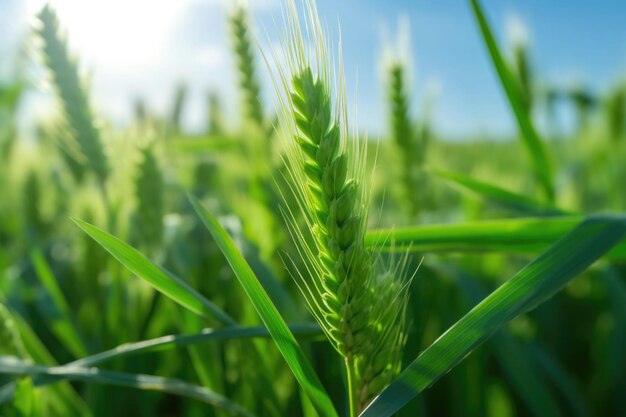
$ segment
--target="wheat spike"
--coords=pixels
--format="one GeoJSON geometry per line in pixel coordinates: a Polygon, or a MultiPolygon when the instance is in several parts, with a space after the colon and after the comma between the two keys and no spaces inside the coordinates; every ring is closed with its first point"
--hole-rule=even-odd
{"type": "Polygon", "coordinates": [[[363,140],[348,140],[348,124],[342,63],[335,72],[327,42],[313,2],[305,2],[306,31],[302,30],[295,4],[289,2],[288,33],[282,52],[288,57],[288,72],[279,68],[273,79],[280,93],[282,127],[287,149],[285,156],[290,190],[298,202],[307,227],[300,228],[294,212],[284,211],[305,268],[294,275],[311,311],[336,349],[345,358],[349,383],[351,415],[355,415],[386,385],[399,369],[399,352],[403,346],[406,297],[406,281],[402,267],[380,272],[376,256],[364,247],[364,237],[367,221],[367,194],[364,190],[366,145],[363,140]],[[314,50],[307,49],[310,42],[314,50]]]}
{"type": "Polygon", "coordinates": [[[242,5],[237,5],[230,17],[230,22],[233,46],[235,53],[236,62],[239,74],[239,81],[243,102],[246,119],[258,128],[264,126],[264,114],[260,101],[260,84],[257,78],[254,53],[254,47],[251,37],[249,20],[247,9],[242,5]]]}
{"type": "Polygon", "coordinates": [[[46,63],[51,72],[53,80],[63,107],[68,126],[81,151],[89,162],[90,166],[103,184],[106,180],[108,173],[107,160],[104,151],[99,131],[95,125],[94,119],[86,91],[81,83],[76,62],[70,58],[66,40],[60,35],[59,22],[55,12],[50,6],[46,5],[39,14],[41,24],[39,34],[43,41],[43,50],[46,63]]]}

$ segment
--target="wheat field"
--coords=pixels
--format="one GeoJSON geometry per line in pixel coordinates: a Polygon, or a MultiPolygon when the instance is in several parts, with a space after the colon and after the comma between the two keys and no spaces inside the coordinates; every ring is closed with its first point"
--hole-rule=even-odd
{"type": "Polygon", "coordinates": [[[437,107],[414,105],[414,60],[399,40],[380,53],[380,66],[384,132],[379,138],[360,129],[348,88],[354,75],[345,69],[341,26],[320,18],[315,0],[282,0],[273,28],[261,27],[246,2],[229,3],[223,16],[237,94],[237,124],[224,115],[223,98],[213,91],[206,94],[205,129],[192,134],[183,122],[190,89],[182,80],[173,92],[167,115],[152,111],[150,102],[136,101],[128,126],[112,124],[101,111],[73,39],[53,5],[43,6],[32,18],[26,49],[42,70],[36,82],[18,73],[0,86],[0,417],[221,416],[385,417],[390,416],[493,417],[626,416],[626,193],[626,87],[618,82],[599,95],[581,88],[565,90],[540,82],[528,43],[505,43],[494,33],[486,1],[466,0],[466,14],[472,19],[490,67],[515,126],[515,137],[494,139],[470,133],[461,141],[447,140],[432,120],[437,107]],[[34,139],[27,140],[20,126],[25,95],[44,84],[54,104],[48,114],[33,125],[34,139]],[[576,107],[575,128],[557,140],[542,120],[555,121],[550,107],[559,100],[576,107]],[[268,30],[277,30],[279,42],[267,42],[268,30]]]}

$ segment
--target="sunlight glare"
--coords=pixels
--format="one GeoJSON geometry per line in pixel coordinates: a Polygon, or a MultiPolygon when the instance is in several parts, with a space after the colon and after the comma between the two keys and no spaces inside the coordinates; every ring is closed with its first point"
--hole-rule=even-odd
{"type": "MultiPolygon", "coordinates": [[[[179,1],[125,0],[90,1],[78,0],[51,0],[51,4],[57,11],[64,29],[70,36],[70,48],[92,67],[105,68],[122,71],[147,69],[158,62],[164,45],[169,41],[177,20],[192,0],[179,1]]],[[[40,10],[45,1],[31,0],[29,5],[32,12],[40,10]]]]}

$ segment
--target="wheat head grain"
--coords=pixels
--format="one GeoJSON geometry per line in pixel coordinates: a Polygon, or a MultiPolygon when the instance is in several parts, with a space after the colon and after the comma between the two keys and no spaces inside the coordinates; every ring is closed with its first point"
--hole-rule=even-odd
{"type": "Polygon", "coordinates": [[[321,326],[333,346],[344,357],[348,374],[351,416],[355,414],[387,385],[400,368],[400,358],[405,336],[405,310],[407,302],[407,280],[402,267],[382,268],[377,256],[365,247],[364,238],[367,222],[367,195],[365,181],[366,142],[359,139],[349,140],[345,86],[340,54],[336,66],[313,0],[304,2],[306,22],[301,25],[295,2],[289,1],[286,22],[287,34],[282,51],[286,59],[286,66],[282,67],[277,51],[272,51],[277,68],[273,76],[279,95],[282,136],[286,141],[285,162],[288,168],[287,180],[289,189],[298,203],[305,227],[301,227],[294,212],[283,211],[305,267],[294,275],[311,312],[321,326]]]}

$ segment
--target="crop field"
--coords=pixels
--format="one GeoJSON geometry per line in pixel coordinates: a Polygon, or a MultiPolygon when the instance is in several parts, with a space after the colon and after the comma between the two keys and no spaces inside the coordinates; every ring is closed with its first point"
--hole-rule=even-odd
{"type": "Polygon", "coordinates": [[[54,6],[46,5],[31,17],[27,43],[42,69],[37,83],[17,72],[0,83],[0,417],[160,417],[241,416],[366,417],[413,416],[452,417],[626,417],[626,84],[614,83],[598,95],[583,89],[560,89],[541,82],[533,67],[532,50],[526,43],[509,44],[496,35],[487,1],[467,0],[465,11],[482,43],[483,56],[494,76],[516,130],[512,138],[486,138],[471,132],[462,140],[446,140],[431,120],[437,106],[415,106],[412,57],[397,44],[380,54],[381,86],[359,85],[382,90],[384,113],[377,115],[384,132],[379,138],[358,129],[347,91],[356,75],[345,70],[338,24],[320,19],[315,0],[283,0],[274,20],[280,42],[264,42],[264,32],[244,2],[229,4],[224,19],[235,78],[237,124],[225,117],[221,96],[208,94],[205,131],[192,133],[183,123],[189,89],[183,82],[173,94],[168,115],[151,111],[151,103],[138,100],[126,126],[109,122],[93,95],[72,35],[54,6]],[[44,83],[54,104],[44,118],[32,122],[33,138],[23,133],[24,96],[44,83]],[[553,107],[563,101],[574,107],[574,128],[555,136],[553,107]]]}

